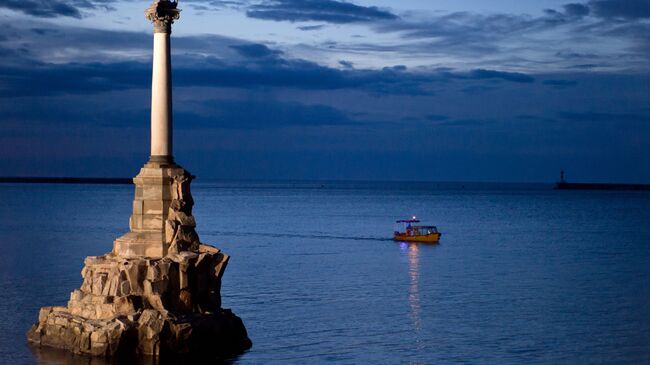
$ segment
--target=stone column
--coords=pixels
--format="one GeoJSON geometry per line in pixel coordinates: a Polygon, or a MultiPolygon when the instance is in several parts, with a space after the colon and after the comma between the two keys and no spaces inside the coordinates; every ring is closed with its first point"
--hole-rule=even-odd
{"type": "Polygon", "coordinates": [[[122,257],[141,257],[158,258],[166,256],[171,250],[176,251],[196,246],[199,238],[194,231],[194,223],[191,211],[193,202],[188,188],[193,176],[174,162],[172,148],[172,104],[170,39],[172,23],[179,18],[180,11],[177,7],[177,2],[166,0],[157,0],[145,12],[145,17],[153,23],[154,34],[151,113],[151,152],[149,160],[134,179],[135,188],[135,198],[133,204],[133,213],[130,219],[130,232],[116,239],[114,245],[114,253],[122,257]],[[181,248],[175,243],[182,241],[181,248]]]}
{"type": "Polygon", "coordinates": [[[145,12],[146,18],[152,22],[154,26],[153,64],[152,83],[151,118],[151,145],[150,162],[173,164],[173,138],[171,72],[170,39],[172,23],[179,18],[180,11],[176,8],[177,2],[161,0],[153,3],[145,12]]]}

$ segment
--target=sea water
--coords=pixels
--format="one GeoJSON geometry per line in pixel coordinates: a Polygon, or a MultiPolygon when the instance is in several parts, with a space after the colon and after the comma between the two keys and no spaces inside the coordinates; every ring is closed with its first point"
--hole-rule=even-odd
{"type": "MultiPolygon", "coordinates": [[[[413,364],[474,363],[478,364],[561,363],[650,363],[650,194],[646,192],[553,191],[551,185],[293,182],[211,182],[198,180],[193,186],[197,230],[203,242],[215,245],[232,256],[223,280],[223,305],[242,317],[253,343],[253,349],[232,361],[237,364],[413,364]],[[443,235],[439,245],[392,242],[393,221],[414,216],[438,226],[443,235]]],[[[133,193],[133,186],[99,185],[0,184],[0,364],[64,363],[27,347],[25,332],[36,320],[40,306],[66,304],[70,292],[80,285],[84,257],[110,252],[113,239],[127,231],[133,193]]]]}

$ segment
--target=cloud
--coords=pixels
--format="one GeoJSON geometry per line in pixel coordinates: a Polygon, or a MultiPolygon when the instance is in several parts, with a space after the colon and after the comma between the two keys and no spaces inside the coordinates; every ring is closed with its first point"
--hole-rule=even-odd
{"type": "Polygon", "coordinates": [[[211,10],[231,9],[240,10],[248,4],[248,1],[242,0],[241,1],[237,0],[183,0],[183,4],[189,4],[195,9],[200,11],[211,10]]]}
{"type": "Polygon", "coordinates": [[[650,18],[650,2],[646,0],[593,0],[588,3],[596,15],[605,18],[643,19],[650,18]]]}
{"type": "Polygon", "coordinates": [[[565,87],[574,86],[578,84],[578,82],[574,80],[555,80],[551,79],[553,80],[545,80],[542,84],[560,88],[565,87]]]}
{"type": "Polygon", "coordinates": [[[642,29],[648,27],[637,20],[646,16],[643,8],[650,7],[650,2],[646,1],[642,4],[634,0],[628,3],[624,0],[616,2],[617,6],[626,9],[625,13],[620,8],[619,14],[627,14],[625,19],[617,18],[603,19],[604,14],[615,14],[612,9],[604,10],[607,0],[599,0],[585,3],[573,2],[555,9],[548,9],[540,16],[524,14],[461,12],[446,13],[442,12],[412,14],[406,12],[396,21],[371,23],[370,28],[378,33],[395,33],[403,42],[376,44],[365,43],[355,46],[335,47],[341,51],[374,51],[379,55],[393,52],[421,57],[423,63],[427,56],[454,66],[463,65],[476,68],[496,68],[507,63],[520,70],[543,73],[550,71],[560,72],[576,63],[569,60],[566,54],[581,55],[592,59],[588,62],[581,61],[577,64],[595,63],[594,58],[611,60],[605,64],[599,64],[599,69],[608,71],[627,70],[647,70],[650,66],[647,61],[650,56],[650,41],[642,29]]]}
{"type": "Polygon", "coordinates": [[[117,63],[103,64],[98,63],[88,64],[70,64],[62,65],[40,64],[32,64],[26,67],[0,67],[0,97],[11,98],[29,96],[70,94],[85,94],[144,87],[150,82],[150,66],[145,64],[132,62],[121,62],[117,63]]]}
{"type": "Polygon", "coordinates": [[[235,45],[229,46],[234,49],[244,57],[253,58],[257,58],[274,57],[282,54],[282,51],[272,50],[265,45],[261,44],[241,44],[239,45],[235,45]]]}
{"type": "Polygon", "coordinates": [[[102,8],[108,10],[114,9],[111,6],[107,5],[108,1],[86,0],[2,0],[0,3],[0,8],[6,8],[11,10],[18,11],[36,17],[45,18],[66,17],[81,18],[82,16],[80,9],[93,9],[102,8]]]}
{"type": "MultiPolygon", "coordinates": [[[[174,37],[174,85],[185,87],[228,87],[254,89],[271,87],[310,90],[360,90],[377,95],[432,95],[432,85],[458,80],[490,81],[496,79],[518,83],[532,82],[533,78],[525,74],[497,70],[479,69],[465,72],[442,69],[418,69],[410,72],[406,66],[400,65],[378,69],[357,69],[347,60],[339,64],[344,68],[324,66],[308,60],[290,57],[283,52],[264,45],[226,37],[206,35],[198,36],[174,37]]],[[[10,97],[107,92],[112,90],[143,89],[150,87],[150,35],[145,33],[98,30],[69,27],[54,28],[44,24],[19,28],[10,25],[6,28],[18,35],[13,39],[20,49],[0,43],[0,97],[10,97]]]]}
{"type": "Polygon", "coordinates": [[[322,105],[309,105],[293,102],[244,100],[210,100],[202,103],[201,108],[206,111],[201,115],[191,111],[177,110],[175,118],[179,127],[183,128],[217,128],[250,130],[255,129],[269,129],[296,126],[306,127],[327,126],[339,126],[357,124],[345,113],[333,107],[322,105]]]}
{"type": "Polygon", "coordinates": [[[601,66],[602,65],[591,63],[587,64],[578,64],[572,65],[566,68],[571,69],[588,70],[597,68],[601,66]]]}
{"type": "MultiPolygon", "coordinates": [[[[314,102],[301,102],[272,97],[257,97],[254,92],[242,97],[229,93],[211,95],[215,90],[180,89],[176,91],[177,100],[183,101],[175,103],[174,114],[175,129],[191,131],[211,129],[246,130],[266,130],[293,127],[349,126],[358,125],[363,122],[358,120],[358,116],[335,107],[314,102]]],[[[5,132],[16,131],[17,125],[22,128],[26,126],[42,128],[76,128],[80,127],[96,129],[111,128],[149,129],[149,100],[150,94],[147,89],[114,91],[106,94],[94,94],[88,93],[55,95],[45,98],[37,96],[8,99],[0,98],[0,138],[5,132]]]]}
{"type": "Polygon", "coordinates": [[[344,60],[340,60],[339,63],[339,64],[345,68],[351,69],[354,68],[354,64],[352,62],[344,60]]]}
{"type": "Polygon", "coordinates": [[[597,54],[593,53],[583,53],[577,52],[570,50],[561,50],[555,53],[555,57],[561,58],[567,60],[580,60],[587,59],[592,60],[599,57],[597,54]]]}
{"type": "Polygon", "coordinates": [[[0,8],[5,8],[20,12],[37,17],[50,18],[62,16],[78,18],[81,18],[81,14],[77,7],[71,5],[65,1],[29,0],[3,0],[0,4],[0,8]]]}
{"type": "Polygon", "coordinates": [[[322,29],[326,26],[322,24],[320,25],[301,26],[296,27],[298,28],[297,29],[304,31],[314,31],[322,29]]]}
{"type": "Polygon", "coordinates": [[[248,17],[266,20],[298,22],[299,21],[321,21],[340,24],[351,23],[367,22],[398,19],[398,16],[387,10],[372,6],[362,6],[347,2],[332,0],[269,0],[249,7],[246,13],[248,17]]]}
{"type": "Polygon", "coordinates": [[[575,16],[580,17],[589,15],[590,11],[590,9],[587,5],[579,3],[568,3],[570,4],[566,4],[562,7],[564,8],[564,13],[569,16],[575,16]]]}
{"type": "MultiPolygon", "coordinates": [[[[535,79],[531,76],[526,74],[520,73],[510,72],[506,72],[491,70],[479,69],[475,69],[477,70],[470,71],[466,77],[471,79],[481,80],[490,79],[499,79],[519,83],[532,83],[535,79]]],[[[461,75],[459,77],[465,77],[461,75]]]]}
{"type": "MultiPolygon", "coordinates": [[[[434,13],[426,17],[410,18],[405,16],[398,20],[371,24],[372,29],[379,33],[396,33],[403,41],[392,46],[393,51],[411,55],[436,56],[449,62],[450,58],[457,63],[473,64],[479,67],[481,62],[486,59],[493,65],[500,63],[510,63],[516,56],[518,64],[532,65],[539,61],[540,54],[563,44],[555,40],[551,43],[536,35],[557,27],[567,25],[577,21],[559,12],[549,15],[534,17],[528,15],[506,14],[484,14],[469,12],[434,13]],[[529,41],[532,36],[537,37],[535,42],[529,41]]],[[[364,47],[370,50],[389,52],[390,45],[370,45],[364,47]]]]}
{"type": "Polygon", "coordinates": [[[520,31],[531,26],[531,18],[524,16],[501,14],[486,15],[467,12],[456,12],[448,14],[435,15],[426,20],[420,21],[415,21],[407,19],[388,23],[376,24],[375,29],[381,32],[400,32],[404,38],[428,38],[437,37],[459,39],[463,38],[470,43],[475,40],[484,40],[509,32],[520,31]]]}
{"type": "MultiPolygon", "coordinates": [[[[403,67],[387,68],[382,70],[344,69],[331,68],[300,59],[288,59],[280,57],[278,53],[262,51],[260,47],[252,47],[256,52],[246,48],[247,61],[237,60],[227,62],[205,58],[197,58],[186,56],[178,62],[174,70],[174,85],[180,87],[230,87],[248,89],[255,89],[269,87],[308,90],[334,90],[343,89],[360,90],[377,95],[432,95],[431,86],[457,80],[484,82],[498,80],[516,83],[530,83],[534,81],[533,77],[525,74],[482,69],[465,72],[440,71],[410,72],[403,67]]],[[[11,97],[66,94],[85,94],[139,88],[144,89],[150,86],[150,64],[146,62],[126,61],[107,63],[73,63],[60,65],[38,62],[23,66],[16,65],[0,66],[0,97],[11,97]]]]}

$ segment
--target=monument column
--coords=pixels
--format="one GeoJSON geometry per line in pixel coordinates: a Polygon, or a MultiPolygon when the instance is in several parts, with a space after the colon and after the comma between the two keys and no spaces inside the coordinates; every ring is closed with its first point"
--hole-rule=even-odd
{"type": "Polygon", "coordinates": [[[114,241],[114,253],[126,258],[138,257],[161,258],[169,253],[196,247],[199,242],[198,236],[194,230],[195,223],[192,214],[193,201],[188,188],[193,176],[174,162],[172,147],[172,100],[170,39],[172,23],[179,18],[180,12],[177,8],[178,1],[158,0],[145,10],[145,17],[153,23],[153,59],[151,105],[151,148],[149,160],[133,180],[136,187],[132,214],[130,220],[130,231],[114,241]]]}
{"type": "Polygon", "coordinates": [[[163,1],[156,1],[145,12],[146,18],[152,22],[154,26],[153,64],[152,83],[151,116],[151,144],[150,161],[156,163],[169,164],[173,163],[173,132],[171,73],[170,37],[173,22],[179,18],[179,11],[176,7],[177,2],[163,1]]]}
{"type": "Polygon", "coordinates": [[[229,310],[221,308],[221,279],[230,257],[214,247],[201,242],[195,229],[196,221],[192,214],[193,202],[189,186],[194,176],[172,161],[172,117],[170,47],[171,24],[179,18],[178,1],[156,0],[145,12],[145,17],[154,24],[154,41],[151,116],[151,156],[134,179],[135,191],[128,232],[114,240],[112,251],[104,255],[87,257],[82,271],[83,283],[80,288],[73,291],[66,306],[43,307],[39,313],[39,321],[27,332],[28,341],[41,346],[55,347],[81,354],[106,357],[120,354],[131,360],[132,355],[172,356],[190,353],[198,359],[215,359],[240,353],[252,346],[242,320],[229,310]]]}

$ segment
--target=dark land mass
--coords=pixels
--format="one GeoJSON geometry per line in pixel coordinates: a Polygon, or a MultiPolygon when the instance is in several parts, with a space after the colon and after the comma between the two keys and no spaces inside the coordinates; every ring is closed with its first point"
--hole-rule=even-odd
{"type": "Polygon", "coordinates": [[[0,183],[46,183],[69,184],[133,184],[133,178],[90,178],[68,177],[0,177],[0,183]]]}
{"type": "Polygon", "coordinates": [[[580,183],[558,182],[555,186],[555,190],[627,190],[646,191],[650,191],[650,184],[630,184],[608,183],[580,183]]]}

